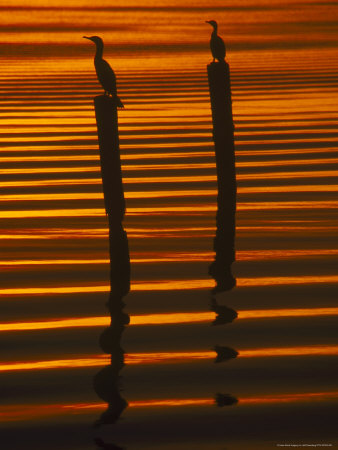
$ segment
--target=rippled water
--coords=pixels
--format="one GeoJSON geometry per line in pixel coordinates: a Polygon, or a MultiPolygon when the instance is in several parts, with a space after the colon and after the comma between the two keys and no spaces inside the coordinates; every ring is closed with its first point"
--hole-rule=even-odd
{"type": "Polygon", "coordinates": [[[2,440],[5,449],[95,449],[94,437],[130,449],[247,449],[276,448],[277,444],[338,444],[333,420],[338,396],[335,368],[338,351],[336,336],[337,314],[337,160],[337,7],[334,1],[212,1],[115,1],[61,1],[9,0],[1,8],[1,176],[0,196],[1,286],[1,398],[2,440]],[[105,305],[110,290],[108,226],[103,199],[93,97],[101,93],[93,68],[94,46],[81,36],[94,34],[104,37],[106,58],[116,70],[119,94],[126,108],[119,111],[121,158],[126,201],[125,228],[128,236],[132,270],[131,291],[124,299],[130,322],[123,333],[122,346],[126,354],[120,382],[123,397],[130,403],[115,425],[92,426],[108,405],[95,394],[91,380],[110,361],[99,345],[100,335],[111,321],[105,305]],[[227,58],[231,71],[237,173],[236,260],[233,269],[238,287],[216,296],[219,304],[237,311],[238,317],[231,324],[211,326],[217,315],[210,307],[214,282],[207,272],[213,258],[217,185],[206,65],[211,61],[208,45],[211,28],[204,20],[216,19],[227,46],[227,58]],[[237,358],[214,365],[216,344],[238,351],[237,358]],[[239,403],[217,408],[214,398],[218,392],[236,397],[239,403]]]}

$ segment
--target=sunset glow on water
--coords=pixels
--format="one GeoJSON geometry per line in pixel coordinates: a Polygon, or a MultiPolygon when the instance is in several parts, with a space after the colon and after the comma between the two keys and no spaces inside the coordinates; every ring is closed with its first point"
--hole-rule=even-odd
{"type": "MultiPolygon", "coordinates": [[[[105,403],[79,403],[77,404],[23,405],[16,405],[13,407],[4,407],[0,412],[3,422],[22,421],[28,421],[57,416],[76,414],[88,414],[90,410],[97,411],[103,411],[105,407],[105,403]]],[[[254,397],[244,397],[239,400],[241,405],[262,405],[272,403],[280,404],[281,403],[296,403],[328,401],[335,401],[338,396],[338,392],[309,392],[311,393],[290,394],[270,396],[254,397]]],[[[211,398],[177,398],[173,399],[143,400],[131,401],[128,406],[131,408],[144,408],[159,407],[163,408],[197,406],[215,406],[215,400],[211,398]]]]}
{"type": "Polygon", "coordinates": [[[92,450],[99,447],[96,437],[128,450],[219,450],[223,448],[241,450],[274,449],[277,444],[338,444],[331,411],[337,406],[337,290],[338,123],[337,119],[338,9],[334,0],[242,0],[194,0],[99,0],[94,4],[88,0],[7,0],[1,3],[0,142],[0,269],[0,334],[2,339],[0,373],[3,394],[0,409],[4,449],[92,450]],[[93,66],[95,45],[81,36],[101,36],[104,41],[104,57],[115,70],[118,94],[126,107],[118,111],[121,164],[126,204],[123,226],[127,234],[131,267],[131,290],[123,299],[125,315],[110,317],[107,307],[110,290],[116,288],[110,279],[108,222],[103,195],[98,141],[93,98],[103,93],[93,66]],[[214,244],[218,189],[207,68],[212,59],[209,47],[211,27],[206,20],[216,20],[227,49],[226,60],[230,66],[237,189],[235,287],[225,292],[211,292],[216,284],[208,269],[215,258],[214,244]],[[215,365],[216,346],[234,349],[239,356],[215,365]],[[113,344],[122,323],[125,327],[119,347],[113,344]]]}

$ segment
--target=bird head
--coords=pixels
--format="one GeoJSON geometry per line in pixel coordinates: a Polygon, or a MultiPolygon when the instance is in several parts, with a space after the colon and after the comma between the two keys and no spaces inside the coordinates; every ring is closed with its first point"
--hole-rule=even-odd
{"type": "Polygon", "coordinates": [[[209,20],[211,21],[206,21],[206,23],[209,23],[216,31],[217,27],[217,22],[213,20],[209,20]]]}
{"type": "Polygon", "coordinates": [[[90,37],[84,36],[82,37],[92,41],[93,42],[98,46],[103,46],[103,40],[98,36],[92,36],[90,37]]]}

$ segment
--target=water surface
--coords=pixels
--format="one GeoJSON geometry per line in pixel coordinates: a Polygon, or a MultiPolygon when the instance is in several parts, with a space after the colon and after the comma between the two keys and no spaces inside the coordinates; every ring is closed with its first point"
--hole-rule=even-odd
{"type": "Polygon", "coordinates": [[[338,388],[335,374],[337,358],[337,171],[337,7],[334,1],[267,1],[261,0],[197,2],[159,1],[77,1],[9,0],[1,7],[1,177],[0,196],[1,284],[0,289],[2,342],[0,374],[2,389],[1,413],[4,448],[95,449],[94,437],[130,449],[268,449],[280,444],[337,444],[333,412],[337,405],[338,388]],[[126,366],[121,372],[122,396],[130,403],[116,425],[92,426],[108,405],[93,391],[93,377],[110,361],[99,346],[99,337],[110,321],[106,305],[109,291],[108,226],[104,209],[93,97],[101,93],[93,68],[94,45],[82,39],[82,35],[100,35],[105,41],[105,56],[117,74],[119,94],[126,108],[119,112],[121,158],[127,209],[124,224],[129,240],[132,274],[131,292],[124,299],[131,322],[122,335],[126,366]],[[213,259],[217,187],[206,67],[209,62],[210,19],[216,19],[226,44],[231,77],[235,131],[237,183],[236,262],[233,267],[237,288],[217,296],[217,302],[237,311],[239,317],[229,325],[211,326],[217,315],[210,307],[213,282],[207,270],[213,259]],[[239,353],[237,358],[215,365],[215,345],[230,347],[239,353]],[[221,408],[214,403],[217,392],[237,397],[239,403],[221,408]]]}

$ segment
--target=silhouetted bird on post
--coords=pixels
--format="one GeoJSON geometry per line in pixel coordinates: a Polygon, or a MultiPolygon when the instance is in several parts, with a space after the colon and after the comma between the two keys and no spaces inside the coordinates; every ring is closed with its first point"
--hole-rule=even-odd
{"type": "Polygon", "coordinates": [[[211,35],[210,43],[210,47],[213,58],[214,63],[216,58],[219,62],[224,62],[226,53],[225,45],[223,39],[219,36],[217,34],[217,28],[218,26],[216,21],[212,20],[208,21],[205,22],[208,23],[213,27],[213,31],[211,35]]]}
{"type": "Polygon", "coordinates": [[[120,99],[117,95],[116,82],[116,77],[114,72],[109,63],[102,58],[104,45],[103,41],[100,37],[96,36],[87,37],[86,35],[82,37],[90,40],[95,43],[96,47],[96,52],[94,60],[94,63],[98,79],[102,86],[105,92],[105,95],[110,94],[116,102],[116,106],[123,108],[124,106],[120,99]]]}

